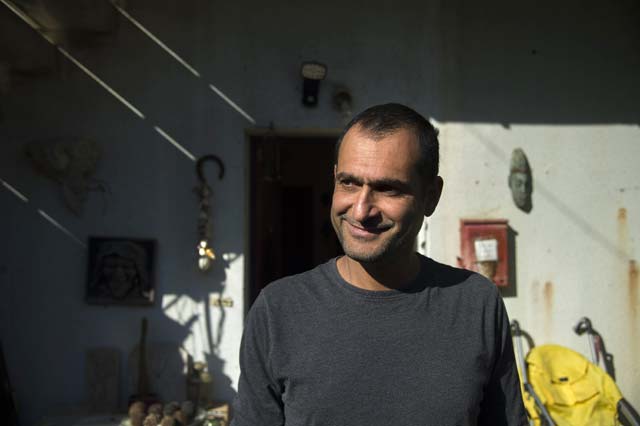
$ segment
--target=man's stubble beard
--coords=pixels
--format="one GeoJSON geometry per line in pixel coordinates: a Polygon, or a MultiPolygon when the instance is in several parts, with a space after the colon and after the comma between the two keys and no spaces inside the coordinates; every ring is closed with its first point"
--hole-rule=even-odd
{"type": "MultiPolygon", "coordinates": [[[[356,261],[364,263],[378,263],[390,260],[402,251],[401,249],[408,243],[413,248],[413,243],[406,240],[412,238],[409,232],[403,235],[384,235],[395,230],[395,222],[385,231],[379,235],[382,239],[375,248],[367,251],[367,248],[356,249],[350,245],[357,245],[358,239],[350,236],[345,237],[344,233],[349,231],[343,231],[342,224],[346,221],[341,215],[332,221],[337,237],[346,256],[356,261]]],[[[368,244],[364,240],[362,244],[368,244]]],[[[375,243],[375,240],[370,243],[375,243]]]]}

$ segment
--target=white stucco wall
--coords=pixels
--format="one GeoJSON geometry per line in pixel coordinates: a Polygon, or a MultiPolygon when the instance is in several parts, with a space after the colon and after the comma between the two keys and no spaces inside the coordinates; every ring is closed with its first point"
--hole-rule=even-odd
{"type": "Polygon", "coordinates": [[[640,191],[635,163],[640,154],[640,130],[637,126],[571,125],[546,126],[516,125],[506,128],[499,125],[449,123],[441,125],[442,174],[445,178],[445,189],[440,206],[430,223],[431,255],[453,265],[460,253],[459,218],[506,218],[516,233],[516,296],[504,298],[509,312],[533,338],[535,344],[554,343],[566,346],[590,356],[587,338],[576,336],[572,329],[581,317],[588,316],[604,338],[608,351],[614,354],[618,383],[624,395],[634,402],[639,399],[640,373],[636,367],[640,332],[637,272],[632,272],[637,256],[637,236],[640,230],[635,212],[640,208],[640,191]],[[528,214],[520,211],[512,201],[507,182],[511,152],[516,148],[522,148],[528,156],[533,176],[533,210],[528,214]]]}

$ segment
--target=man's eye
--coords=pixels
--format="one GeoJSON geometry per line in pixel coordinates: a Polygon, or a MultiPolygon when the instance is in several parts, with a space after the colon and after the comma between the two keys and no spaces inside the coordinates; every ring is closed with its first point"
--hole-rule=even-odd
{"type": "Polygon", "coordinates": [[[400,192],[397,188],[390,186],[383,186],[379,188],[378,187],[378,192],[380,192],[389,195],[396,195],[400,194],[400,192]]]}

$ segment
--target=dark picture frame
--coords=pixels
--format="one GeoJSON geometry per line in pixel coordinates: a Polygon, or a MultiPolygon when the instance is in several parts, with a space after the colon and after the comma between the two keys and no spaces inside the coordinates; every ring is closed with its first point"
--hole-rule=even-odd
{"type": "Polygon", "coordinates": [[[146,306],[153,305],[155,293],[155,286],[154,273],[156,244],[155,240],[123,237],[104,237],[90,236],[88,244],[88,258],[87,281],[85,299],[87,303],[99,305],[131,305],[146,306]]]}

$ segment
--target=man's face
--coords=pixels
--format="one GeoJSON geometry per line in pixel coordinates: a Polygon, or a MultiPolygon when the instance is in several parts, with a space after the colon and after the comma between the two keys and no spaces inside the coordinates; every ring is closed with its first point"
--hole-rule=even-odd
{"type": "Polygon", "coordinates": [[[416,135],[411,130],[401,129],[376,141],[366,131],[354,126],[343,138],[335,168],[335,182],[331,214],[332,223],[346,255],[355,260],[365,262],[376,262],[407,257],[413,253],[413,244],[425,215],[430,215],[437,204],[441,188],[441,181],[438,177],[434,183],[427,185],[417,171],[416,165],[420,156],[419,144],[416,135]]]}

